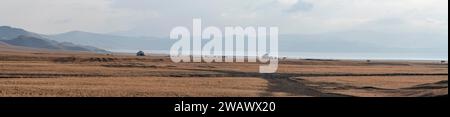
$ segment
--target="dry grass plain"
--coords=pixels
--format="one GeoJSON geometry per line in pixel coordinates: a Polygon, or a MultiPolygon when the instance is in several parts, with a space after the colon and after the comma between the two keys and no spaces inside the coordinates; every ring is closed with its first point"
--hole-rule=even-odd
{"type": "Polygon", "coordinates": [[[34,50],[17,50],[0,48],[0,97],[7,97],[168,97],[187,97],[191,96],[212,97],[276,97],[283,96],[327,97],[348,96],[375,97],[391,97],[406,96],[417,97],[440,96],[448,95],[448,64],[442,64],[438,61],[373,61],[369,63],[365,61],[337,60],[284,60],[280,63],[279,72],[275,74],[257,74],[259,64],[249,63],[180,63],[176,64],[171,62],[169,58],[164,56],[156,56],[138,57],[123,54],[105,55],[87,53],[57,52],[34,50]]]}

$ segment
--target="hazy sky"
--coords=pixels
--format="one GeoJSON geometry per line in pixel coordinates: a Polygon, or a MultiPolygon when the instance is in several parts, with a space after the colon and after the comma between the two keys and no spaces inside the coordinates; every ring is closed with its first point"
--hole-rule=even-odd
{"type": "Polygon", "coordinates": [[[321,33],[360,30],[395,32],[430,32],[448,35],[448,0],[219,0],[97,0],[0,0],[0,25],[6,25],[23,28],[39,33],[50,34],[60,33],[74,30],[78,30],[102,33],[112,33],[141,36],[167,36],[172,28],[176,26],[189,26],[192,22],[192,18],[203,18],[204,25],[223,26],[229,25],[250,26],[278,26],[282,34],[317,34],[321,33]]]}

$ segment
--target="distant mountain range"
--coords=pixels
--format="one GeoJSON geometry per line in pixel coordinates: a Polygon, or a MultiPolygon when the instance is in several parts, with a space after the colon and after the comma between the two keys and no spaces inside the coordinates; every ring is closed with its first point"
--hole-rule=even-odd
{"type": "Polygon", "coordinates": [[[15,28],[7,26],[0,26],[0,40],[8,40],[16,38],[19,36],[23,35],[26,36],[39,37],[42,35],[34,33],[27,31],[23,29],[15,28]]]}
{"type": "Polygon", "coordinates": [[[33,51],[31,52],[38,51],[48,51],[48,49],[31,48],[30,47],[18,46],[11,45],[6,43],[7,42],[0,41],[0,52],[20,52],[29,51],[27,52],[33,51]]]}
{"type": "Polygon", "coordinates": [[[34,48],[46,49],[53,50],[61,50],[80,51],[86,51],[95,52],[106,53],[107,51],[96,48],[95,47],[85,46],[76,45],[72,43],[66,42],[62,42],[60,43],[55,41],[31,36],[26,36],[22,35],[18,37],[10,40],[4,40],[3,42],[7,43],[11,45],[27,47],[34,48]]]}
{"type": "MultiPolygon", "coordinates": [[[[339,32],[308,35],[279,35],[279,48],[280,52],[303,52],[326,53],[418,53],[446,53],[448,50],[448,35],[435,34],[431,33],[416,33],[412,32],[408,33],[389,33],[365,31],[348,31],[344,32],[339,32]]],[[[76,31],[54,35],[48,35],[49,39],[62,42],[69,42],[77,44],[87,45],[101,48],[112,51],[119,50],[135,50],[136,52],[139,50],[169,50],[175,41],[167,38],[147,37],[137,37],[117,36],[109,34],[102,34],[76,31]]]]}
{"type": "MultiPolygon", "coordinates": [[[[297,53],[301,52],[314,53],[380,53],[396,54],[405,54],[400,56],[407,58],[412,54],[421,57],[431,56],[435,58],[448,58],[448,34],[441,34],[430,32],[412,32],[398,33],[376,32],[360,30],[356,31],[334,32],[308,35],[279,35],[279,52],[297,53]]],[[[104,34],[76,31],[53,35],[45,35],[29,32],[21,29],[4,26],[0,28],[0,40],[11,45],[59,50],[87,51],[96,52],[107,52],[105,51],[118,52],[122,51],[131,52],[136,52],[140,50],[168,51],[175,41],[167,38],[145,37],[139,37],[119,36],[111,34],[104,34]]]]}
{"type": "Polygon", "coordinates": [[[151,37],[133,37],[119,36],[104,34],[92,33],[88,32],[76,31],[71,31],[73,32],[69,32],[55,35],[47,35],[48,38],[56,41],[65,42],[70,42],[78,44],[93,46],[113,51],[116,50],[136,50],[136,52],[139,50],[169,50],[172,45],[172,44],[176,41],[167,39],[151,37]]]}
{"type": "Polygon", "coordinates": [[[0,29],[0,41],[3,47],[4,46],[11,45],[15,46],[31,48],[42,49],[52,50],[71,51],[80,51],[91,52],[104,53],[108,53],[108,51],[94,47],[75,44],[68,42],[58,42],[44,37],[47,37],[40,34],[39,34],[27,31],[23,29],[16,28],[5,26],[1,26],[0,29]]]}

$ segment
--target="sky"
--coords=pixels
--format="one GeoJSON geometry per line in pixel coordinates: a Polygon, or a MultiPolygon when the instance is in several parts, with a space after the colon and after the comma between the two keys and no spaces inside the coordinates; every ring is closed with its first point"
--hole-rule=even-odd
{"type": "MultiPolygon", "coordinates": [[[[204,26],[215,26],[219,27],[232,26],[252,26],[279,27],[281,34],[289,38],[298,38],[307,35],[317,35],[312,37],[328,37],[332,36],[344,38],[348,41],[359,41],[366,42],[360,46],[384,45],[379,48],[391,47],[396,48],[405,48],[415,52],[428,49],[422,53],[436,52],[442,58],[448,58],[448,0],[0,0],[0,25],[16,27],[43,34],[55,34],[73,31],[79,31],[141,37],[168,37],[172,28],[179,26],[191,26],[193,18],[201,18],[204,26]]],[[[334,43],[340,39],[331,37],[334,43]]]]}
{"type": "Polygon", "coordinates": [[[447,34],[448,30],[448,0],[0,0],[0,25],[6,25],[23,28],[33,31],[46,34],[53,34],[77,30],[102,33],[112,33],[141,36],[167,36],[173,27],[190,25],[193,18],[203,18],[204,25],[219,26],[279,26],[282,34],[313,34],[329,32],[336,32],[354,30],[363,30],[398,32],[429,32],[447,34]]]}

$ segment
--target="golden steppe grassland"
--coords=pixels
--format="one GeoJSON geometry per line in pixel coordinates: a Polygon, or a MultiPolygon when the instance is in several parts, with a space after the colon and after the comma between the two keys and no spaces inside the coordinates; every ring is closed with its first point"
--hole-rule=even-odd
{"type": "Polygon", "coordinates": [[[119,54],[109,55],[69,52],[57,52],[37,50],[31,50],[17,51],[0,48],[0,97],[7,97],[188,97],[192,96],[209,97],[277,97],[281,96],[318,97],[345,97],[349,96],[374,97],[395,97],[402,96],[414,97],[443,96],[448,95],[448,64],[442,64],[438,61],[374,61],[370,62],[351,60],[285,60],[281,61],[278,72],[274,74],[258,74],[259,63],[173,63],[167,56],[158,56],[136,57],[132,55],[119,54]]]}

